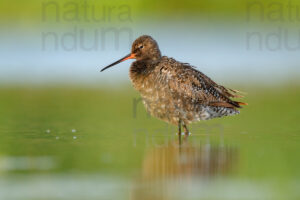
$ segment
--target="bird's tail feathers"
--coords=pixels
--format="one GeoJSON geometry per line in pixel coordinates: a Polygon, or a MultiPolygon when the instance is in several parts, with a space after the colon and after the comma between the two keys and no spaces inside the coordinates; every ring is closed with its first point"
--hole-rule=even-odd
{"type": "Polygon", "coordinates": [[[240,106],[243,105],[248,105],[248,103],[242,102],[237,102],[239,106],[240,104],[240,106]]]}

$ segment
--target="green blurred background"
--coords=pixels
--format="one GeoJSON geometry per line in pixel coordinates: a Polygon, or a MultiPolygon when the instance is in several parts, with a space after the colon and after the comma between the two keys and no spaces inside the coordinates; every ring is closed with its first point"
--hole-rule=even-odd
{"type": "Polygon", "coordinates": [[[136,0],[130,1],[43,1],[33,0],[23,1],[14,0],[0,2],[0,95],[0,199],[143,199],[300,199],[299,144],[299,109],[300,91],[299,76],[300,52],[299,23],[300,3],[296,1],[245,1],[241,0],[161,1],[136,0]],[[157,40],[163,54],[191,64],[220,84],[246,92],[245,102],[250,104],[237,116],[201,122],[191,126],[192,135],[179,149],[176,133],[176,128],[149,116],[141,103],[139,94],[132,88],[128,75],[129,60],[100,74],[100,69],[127,54],[134,39],[143,34],[151,35],[157,40]]]}

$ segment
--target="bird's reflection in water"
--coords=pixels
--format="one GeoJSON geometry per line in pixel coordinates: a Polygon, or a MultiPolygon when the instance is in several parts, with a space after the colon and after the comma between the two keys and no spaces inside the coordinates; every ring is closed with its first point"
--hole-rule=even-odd
{"type": "Polygon", "coordinates": [[[238,157],[238,148],[225,145],[222,143],[216,144],[212,144],[208,141],[203,144],[195,144],[186,140],[179,147],[178,142],[172,141],[167,145],[154,148],[149,150],[146,154],[143,162],[141,174],[135,185],[132,195],[132,199],[141,199],[145,200],[162,199],[178,199],[178,197],[174,197],[174,192],[178,194],[181,190],[183,197],[186,190],[186,186],[195,182],[207,182],[216,178],[230,174],[234,170],[238,157]]]}

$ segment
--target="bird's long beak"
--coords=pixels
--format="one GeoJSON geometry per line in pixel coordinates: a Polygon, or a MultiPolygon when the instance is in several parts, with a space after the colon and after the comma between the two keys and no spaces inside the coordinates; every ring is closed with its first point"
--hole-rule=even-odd
{"type": "Polygon", "coordinates": [[[101,72],[119,63],[129,59],[134,59],[135,58],[135,54],[131,53],[132,54],[129,54],[115,62],[107,66],[102,69],[101,68],[101,72]]]}

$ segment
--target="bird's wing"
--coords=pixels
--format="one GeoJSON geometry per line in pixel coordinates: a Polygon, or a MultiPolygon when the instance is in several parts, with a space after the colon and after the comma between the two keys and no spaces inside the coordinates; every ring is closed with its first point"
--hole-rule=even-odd
{"type": "Polygon", "coordinates": [[[173,94],[192,100],[193,102],[213,106],[218,106],[234,108],[240,108],[240,105],[245,105],[244,103],[235,101],[230,98],[241,97],[237,91],[229,89],[217,84],[204,74],[200,72],[191,66],[187,64],[178,62],[172,59],[170,62],[170,60],[165,64],[161,64],[160,72],[165,78],[166,83],[173,94]]]}

